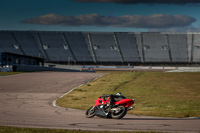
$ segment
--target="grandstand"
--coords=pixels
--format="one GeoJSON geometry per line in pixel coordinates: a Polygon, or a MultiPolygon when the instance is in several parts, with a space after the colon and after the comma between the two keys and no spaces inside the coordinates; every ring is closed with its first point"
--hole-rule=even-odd
{"type": "Polygon", "coordinates": [[[110,64],[114,65],[133,64],[146,64],[150,63],[163,64],[177,64],[181,63],[186,64],[192,64],[190,63],[199,64],[200,62],[200,33],[195,32],[185,33],[157,32],[143,32],[139,33],[133,32],[83,32],[49,31],[0,31],[0,51],[6,52],[28,56],[43,58],[45,62],[56,63],[68,63],[70,62],[76,64],[101,64],[105,65],[110,64]]]}
{"type": "Polygon", "coordinates": [[[142,37],[143,37],[143,44],[144,54],[145,62],[170,62],[169,50],[168,45],[167,39],[167,35],[163,34],[155,33],[144,33],[142,37]]]}

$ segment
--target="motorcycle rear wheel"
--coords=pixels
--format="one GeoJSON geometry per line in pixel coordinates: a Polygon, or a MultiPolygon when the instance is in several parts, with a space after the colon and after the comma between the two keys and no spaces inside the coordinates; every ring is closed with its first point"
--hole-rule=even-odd
{"type": "Polygon", "coordinates": [[[127,108],[124,106],[119,106],[115,108],[119,109],[119,111],[115,111],[111,112],[111,117],[114,119],[119,119],[123,118],[126,114],[127,112],[127,108]]]}
{"type": "Polygon", "coordinates": [[[91,106],[86,112],[85,114],[87,118],[91,118],[95,116],[96,114],[96,107],[91,106]]]}

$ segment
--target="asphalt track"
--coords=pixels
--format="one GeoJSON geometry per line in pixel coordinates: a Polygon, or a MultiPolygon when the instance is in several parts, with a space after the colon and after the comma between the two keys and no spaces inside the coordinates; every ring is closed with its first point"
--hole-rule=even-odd
{"type": "Polygon", "coordinates": [[[129,131],[165,131],[169,132],[173,131],[178,132],[200,132],[200,119],[196,118],[175,118],[155,117],[141,116],[131,115],[127,115],[122,119],[119,120],[107,119],[96,117],[89,119],[85,117],[85,111],[72,109],[67,109],[59,107],[54,107],[52,104],[54,100],[65,93],[73,88],[85,83],[99,76],[104,75],[99,73],[88,73],[56,72],[42,72],[38,73],[27,73],[16,75],[10,76],[0,77],[0,125],[13,126],[28,127],[51,128],[85,130],[92,130],[103,131],[107,130],[112,131],[120,131],[124,130],[129,131]]]}

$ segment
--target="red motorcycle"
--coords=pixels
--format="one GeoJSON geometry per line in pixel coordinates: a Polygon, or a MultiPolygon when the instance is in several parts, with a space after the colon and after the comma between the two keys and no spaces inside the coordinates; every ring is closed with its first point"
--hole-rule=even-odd
{"type": "Polygon", "coordinates": [[[106,118],[120,119],[124,117],[126,115],[127,111],[131,110],[135,107],[131,105],[135,104],[134,103],[134,99],[125,99],[127,98],[123,96],[111,97],[114,95],[103,95],[96,99],[95,102],[96,104],[89,108],[85,113],[87,118],[91,118],[95,116],[98,116],[106,118]],[[109,105],[112,103],[109,103],[111,98],[113,98],[114,102],[113,100],[112,106],[109,105]]]}

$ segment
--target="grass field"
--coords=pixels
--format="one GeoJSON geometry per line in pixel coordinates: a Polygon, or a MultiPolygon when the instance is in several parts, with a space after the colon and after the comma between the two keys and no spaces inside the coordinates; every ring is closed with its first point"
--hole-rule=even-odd
{"type": "Polygon", "coordinates": [[[21,72],[0,72],[0,77],[3,76],[13,75],[23,73],[21,72]]]}
{"type": "MultiPolygon", "coordinates": [[[[174,73],[152,72],[129,72],[113,71],[109,71],[109,74],[102,77],[98,79],[76,89],[67,95],[57,100],[57,104],[66,108],[87,109],[94,104],[95,99],[103,94],[115,94],[118,92],[122,92],[126,97],[131,99],[134,98],[135,100],[135,108],[128,113],[139,115],[161,116],[172,117],[200,117],[200,83],[199,81],[200,77],[200,73],[174,73]]],[[[108,71],[105,72],[108,73],[108,71]]]]}
{"type": "Polygon", "coordinates": [[[133,132],[127,132],[123,131],[119,132],[112,132],[106,131],[102,132],[94,131],[88,131],[72,130],[56,129],[48,129],[32,128],[26,128],[12,127],[0,126],[0,133],[162,133],[160,132],[150,132],[152,131],[146,132],[139,131],[135,132],[137,131],[133,132]]]}

